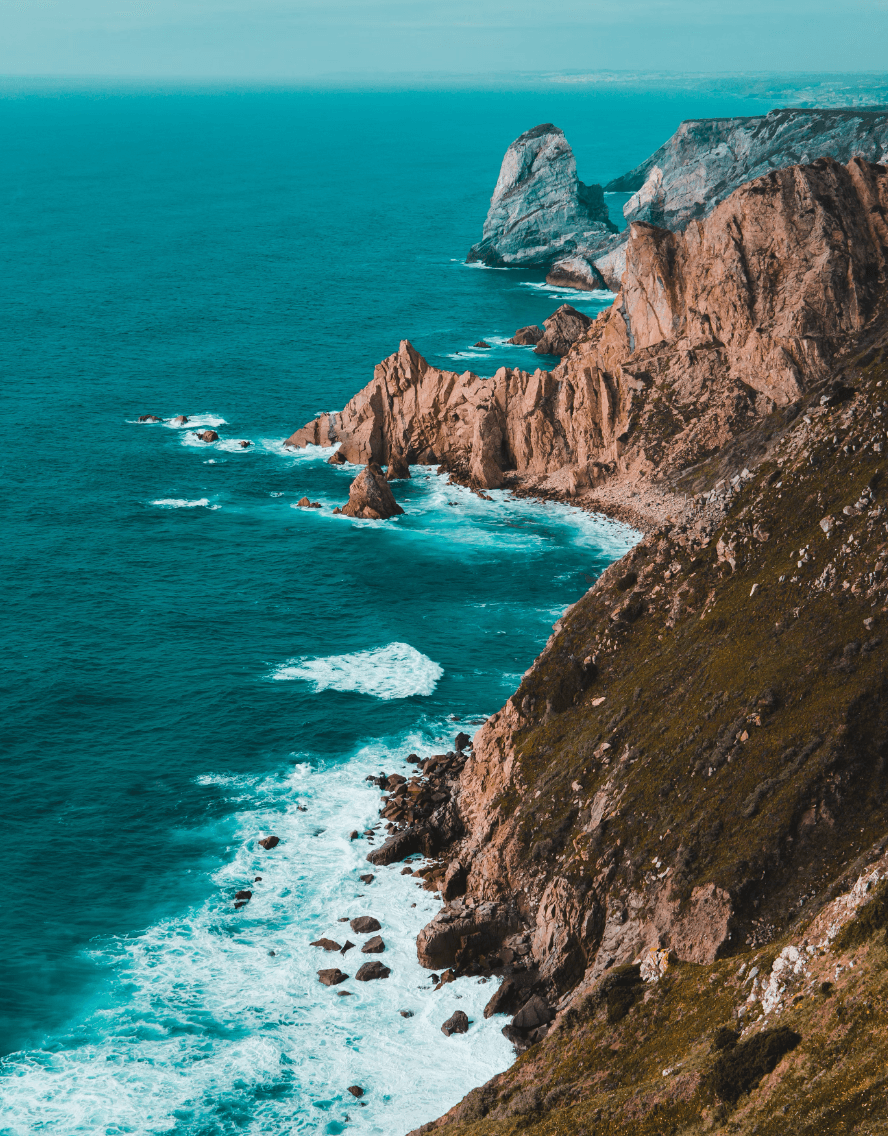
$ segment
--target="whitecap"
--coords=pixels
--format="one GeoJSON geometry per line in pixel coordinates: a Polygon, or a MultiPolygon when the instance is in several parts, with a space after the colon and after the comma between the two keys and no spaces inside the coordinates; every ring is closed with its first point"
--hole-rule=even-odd
{"type": "Polygon", "coordinates": [[[172,418],[165,420],[163,424],[173,429],[185,429],[189,430],[200,427],[204,428],[207,427],[215,428],[226,424],[226,420],[222,417],[210,414],[187,416],[187,421],[183,424],[178,423],[172,418]]]}
{"type": "Polygon", "coordinates": [[[205,508],[209,507],[209,499],[203,498],[193,500],[168,498],[166,499],[158,499],[151,502],[153,505],[164,508],[192,508],[201,507],[205,508]]]}
{"type": "Polygon", "coordinates": [[[329,689],[344,692],[362,693],[386,700],[410,697],[416,695],[431,696],[444,670],[435,662],[408,644],[395,642],[386,646],[354,653],[317,658],[308,657],[291,660],[276,669],[270,677],[279,681],[302,680],[313,684],[317,692],[329,689]]]}
{"type": "Polygon", "coordinates": [[[562,285],[552,285],[544,283],[524,281],[519,283],[519,287],[525,287],[552,295],[555,298],[567,301],[590,302],[612,302],[615,298],[615,293],[606,289],[584,290],[567,289],[562,285]]]}

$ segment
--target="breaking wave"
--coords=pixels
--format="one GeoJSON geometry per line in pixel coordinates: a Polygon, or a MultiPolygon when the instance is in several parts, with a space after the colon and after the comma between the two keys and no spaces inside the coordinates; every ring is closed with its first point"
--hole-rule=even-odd
{"type": "Polygon", "coordinates": [[[443,669],[435,662],[408,644],[395,642],[379,648],[348,654],[292,660],[276,669],[271,678],[280,681],[302,680],[313,684],[316,691],[332,690],[365,694],[385,700],[431,695],[443,674],[443,669]]]}

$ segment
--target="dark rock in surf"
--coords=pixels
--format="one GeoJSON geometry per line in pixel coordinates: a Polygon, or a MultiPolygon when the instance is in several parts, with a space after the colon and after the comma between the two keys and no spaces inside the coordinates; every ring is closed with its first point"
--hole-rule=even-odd
{"type": "Polygon", "coordinates": [[[465,1012],[458,1010],[441,1026],[442,1032],[448,1037],[454,1034],[464,1034],[468,1032],[469,1028],[469,1020],[465,1012]]]}
{"type": "Polygon", "coordinates": [[[374,917],[364,916],[355,918],[350,921],[350,926],[353,931],[360,934],[365,934],[381,930],[381,925],[374,917]]]}
{"type": "Polygon", "coordinates": [[[363,964],[357,972],[355,976],[356,980],[364,982],[379,979],[389,978],[391,970],[378,961],[374,961],[363,964]]]}
{"type": "Polygon", "coordinates": [[[150,414],[144,414],[139,416],[138,421],[140,423],[157,423],[161,421],[160,417],[150,414]]]}
{"type": "Polygon", "coordinates": [[[358,519],[386,519],[403,514],[404,510],[398,505],[379,466],[371,461],[352,483],[349,493],[349,500],[342,510],[343,514],[358,519]]]}
{"type": "Polygon", "coordinates": [[[318,970],[318,977],[320,982],[327,986],[334,986],[348,979],[348,975],[337,968],[318,970]]]}
{"type": "Polygon", "coordinates": [[[366,942],[361,949],[362,953],[372,954],[383,953],[385,950],[385,944],[381,936],[376,935],[366,942]]]}
{"type": "Polygon", "coordinates": [[[253,893],[249,890],[241,890],[237,892],[234,897],[236,901],[241,901],[248,902],[252,897],[253,893]]]}
{"type": "Polygon", "coordinates": [[[360,1099],[364,1094],[364,1089],[356,1085],[348,1087],[347,1091],[355,1097],[360,1099]]]}
{"type": "Polygon", "coordinates": [[[406,479],[410,479],[410,473],[409,466],[405,459],[401,456],[392,456],[389,461],[386,474],[386,481],[406,479]]]}
{"type": "Polygon", "coordinates": [[[267,850],[269,850],[277,846],[280,842],[280,838],[275,835],[270,835],[264,838],[261,838],[258,842],[260,846],[267,850]]]}
{"type": "Polygon", "coordinates": [[[312,946],[321,948],[327,951],[340,951],[341,949],[340,945],[333,940],[323,937],[322,938],[309,944],[312,946]]]}

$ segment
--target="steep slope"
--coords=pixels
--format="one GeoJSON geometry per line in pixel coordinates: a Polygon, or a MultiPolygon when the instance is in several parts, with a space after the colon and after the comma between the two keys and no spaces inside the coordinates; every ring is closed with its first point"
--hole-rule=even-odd
{"type": "Polygon", "coordinates": [[[587,186],[578,180],[574,155],[561,130],[548,122],[526,132],[513,142],[506,151],[484,225],[481,242],[470,249],[467,261],[502,267],[550,266],[561,257],[568,256],[579,247],[602,246],[615,229],[609,220],[601,186],[587,186]]]}
{"type": "MultiPolygon", "coordinates": [[[[480,730],[441,828],[429,817],[427,849],[440,856],[439,886],[461,869],[465,897],[450,901],[420,942],[421,953],[438,941],[458,973],[505,973],[512,993],[499,1007],[512,1011],[534,999],[507,1027],[525,1053],[510,1070],[471,1095],[431,1129],[445,1136],[514,1133],[823,1133],[888,1131],[885,1060],[888,1055],[888,896],[879,881],[888,876],[888,697],[884,659],[888,612],[888,477],[885,465],[888,375],[888,325],[883,317],[858,338],[856,351],[837,365],[833,382],[734,441],[737,483],[714,494],[718,517],[705,540],[686,525],[662,526],[605,575],[558,623],[549,644],[505,707],[480,730]]],[[[689,474],[706,486],[714,475],[698,468],[689,474]]]]}

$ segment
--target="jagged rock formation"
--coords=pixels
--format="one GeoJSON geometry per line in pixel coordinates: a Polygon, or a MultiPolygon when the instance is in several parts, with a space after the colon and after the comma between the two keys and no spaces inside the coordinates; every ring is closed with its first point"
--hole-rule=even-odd
{"type": "Polygon", "coordinates": [[[888,169],[855,159],[845,167],[825,158],[811,165],[773,172],[740,188],[711,215],[678,235],[640,222],[631,226],[623,288],[612,306],[590,325],[553,372],[501,369],[490,379],[431,368],[407,342],[375,369],[373,381],[338,414],[324,415],[296,431],[285,443],[291,447],[340,444],[340,451],[350,462],[386,464],[395,454],[410,463],[446,464],[455,476],[482,487],[497,487],[514,471],[526,481],[565,473],[576,492],[615,476],[645,478],[706,459],[743,428],[800,396],[805,389],[827,377],[837,352],[871,319],[882,293],[888,247],[888,169]]]}
{"type": "Polygon", "coordinates": [[[350,486],[349,501],[341,511],[344,515],[362,519],[386,519],[401,514],[405,511],[397,504],[384,475],[377,464],[371,461],[354,480],[350,486]]]}
{"type": "Polygon", "coordinates": [[[565,356],[592,323],[591,319],[568,304],[564,304],[544,322],[544,333],[534,348],[536,354],[547,355],[565,356]]]}
{"type": "Polygon", "coordinates": [[[690,220],[705,217],[738,187],[775,169],[811,163],[824,155],[846,164],[855,155],[876,163],[888,161],[888,109],[790,109],[772,110],[768,115],[743,118],[686,120],[666,143],[638,168],[608,183],[605,190],[635,193],[623,209],[627,220],[644,221],[674,230],[682,230],[690,220]]]}
{"type": "Polygon", "coordinates": [[[526,132],[513,142],[506,152],[483,229],[482,240],[470,250],[466,261],[501,267],[549,266],[578,249],[598,249],[616,229],[609,220],[601,186],[587,186],[578,180],[574,155],[561,130],[548,122],[526,132]]]}
{"type": "Polygon", "coordinates": [[[758,178],[681,236],[638,223],[629,241],[626,291],[554,373],[561,383],[593,365],[621,383],[637,377],[636,420],[611,480],[643,468],[687,496],[685,515],[652,531],[566,612],[514,695],[477,733],[438,832],[434,814],[423,822],[423,848],[439,857],[431,879],[443,880],[458,863],[466,894],[449,902],[420,937],[419,952],[462,973],[508,975],[489,1012],[518,1011],[506,1034],[527,1054],[423,1131],[458,1136],[518,1130],[540,1136],[569,1132],[640,1134],[882,1131],[888,1034],[878,1010],[888,999],[888,690],[883,654],[888,647],[888,302],[886,283],[888,169],[854,159],[845,168],[828,159],[758,178]],[[699,424],[723,398],[718,446],[700,461],[699,424]],[[790,356],[750,363],[742,347],[754,334],[790,356]],[[732,403],[752,377],[759,383],[739,411],[732,403]],[[619,313],[626,331],[607,347],[619,313]]]}

